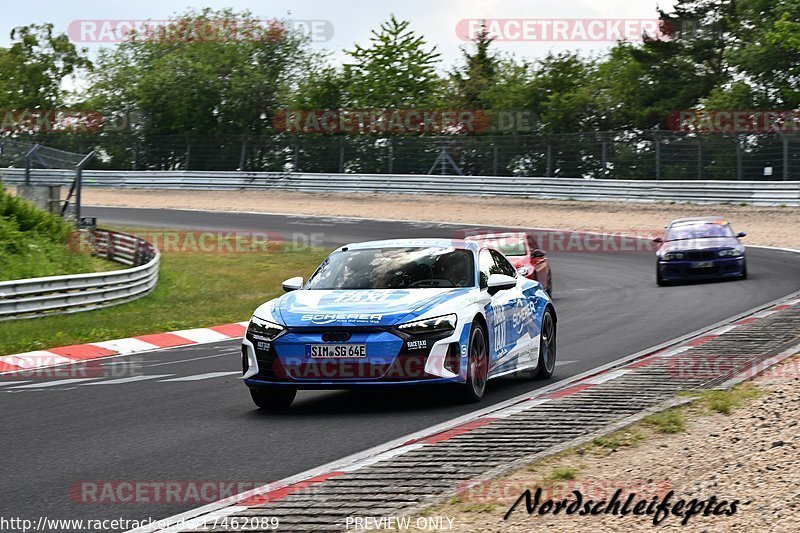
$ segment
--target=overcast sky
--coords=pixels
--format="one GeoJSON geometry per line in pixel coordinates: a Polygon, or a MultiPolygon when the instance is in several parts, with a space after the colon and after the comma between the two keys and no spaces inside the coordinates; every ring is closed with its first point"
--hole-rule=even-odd
{"type": "MultiPolygon", "coordinates": [[[[378,0],[229,0],[222,2],[207,0],[201,3],[190,3],[185,0],[79,1],[48,0],[35,2],[7,2],[4,7],[0,45],[8,45],[8,33],[12,27],[34,23],[53,22],[57,31],[67,31],[70,26],[77,28],[77,21],[132,20],[163,20],[190,7],[229,7],[239,10],[250,10],[256,17],[265,19],[286,18],[298,21],[317,21],[317,40],[313,47],[334,51],[334,62],[343,59],[342,50],[351,48],[354,43],[368,42],[370,30],[375,28],[392,13],[402,19],[410,20],[414,30],[421,34],[442,53],[443,67],[449,67],[460,55],[459,48],[465,42],[458,36],[459,20],[499,19],[556,20],[569,25],[569,39],[563,40],[564,34],[545,34],[551,26],[528,26],[527,40],[521,41],[496,41],[496,49],[529,58],[543,57],[548,51],[581,50],[587,53],[602,52],[614,43],[610,40],[586,40],[580,38],[583,30],[595,35],[614,35],[620,20],[645,21],[656,19],[658,6],[669,7],[673,0],[504,0],[404,0],[393,2],[378,0]],[[575,18],[582,20],[576,28],[575,18]]],[[[522,26],[503,22],[500,28],[508,40],[518,36],[522,26]]],[[[83,43],[94,52],[101,45],[83,43]]],[[[635,22],[627,32],[638,32],[635,22]]],[[[468,27],[462,22],[461,28],[468,27]]]]}

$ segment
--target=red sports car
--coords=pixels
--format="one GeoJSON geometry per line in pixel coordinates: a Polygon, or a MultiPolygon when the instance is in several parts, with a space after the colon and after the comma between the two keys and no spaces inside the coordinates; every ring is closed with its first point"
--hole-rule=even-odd
{"type": "Polygon", "coordinates": [[[509,232],[505,233],[484,234],[466,237],[470,240],[478,241],[484,246],[498,250],[509,259],[520,274],[526,278],[540,282],[545,288],[549,295],[553,296],[553,285],[551,269],[544,251],[539,248],[533,236],[522,232],[509,232]]]}

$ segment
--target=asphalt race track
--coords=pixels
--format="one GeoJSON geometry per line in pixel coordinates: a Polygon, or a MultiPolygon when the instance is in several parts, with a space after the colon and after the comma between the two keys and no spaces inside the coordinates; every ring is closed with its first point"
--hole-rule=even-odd
{"type": "MultiPolygon", "coordinates": [[[[345,392],[302,392],[288,414],[268,415],[257,412],[239,378],[239,348],[236,340],[216,343],[104,360],[103,366],[137,364],[146,378],[135,380],[94,377],[69,383],[0,381],[2,477],[0,481],[0,515],[27,518],[163,518],[205,503],[163,504],[87,504],[69,490],[84,481],[127,480],[272,482],[469,412],[477,407],[451,401],[443,389],[345,392]]],[[[557,380],[567,377],[693,331],[800,289],[800,255],[754,248],[748,251],[750,280],[658,288],[654,281],[654,257],[649,253],[550,253],[559,319],[557,380]]],[[[285,236],[317,234],[326,247],[379,238],[452,236],[458,226],[308,217],[111,208],[85,208],[85,215],[98,216],[101,224],[138,225],[206,230],[273,231],[285,236]]],[[[553,382],[504,379],[491,382],[482,407],[553,382]]]]}

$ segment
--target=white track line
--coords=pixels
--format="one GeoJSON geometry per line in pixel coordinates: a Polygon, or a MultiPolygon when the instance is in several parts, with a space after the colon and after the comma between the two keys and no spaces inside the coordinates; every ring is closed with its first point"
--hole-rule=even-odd
{"type": "Polygon", "coordinates": [[[58,380],[49,381],[43,382],[38,382],[20,386],[10,387],[10,389],[25,389],[40,388],[60,386],[74,384],[97,379],[98,378],[72,378],[74,379],[58,380]]]}
{"type": "Polygon", "coordinates": [[[188,376],[170,379],[161,380],[161,382],[175,382],[196,381],[215,378],[225,376],[235,375],[240,375],[242,371],[234,371],[230,372],[214,372],[196,375],[188,376]]]}
{"type": "Polygon", "coordinates": [[[86,383],[81,386],[108,385],[115,385],[134,382],[156,379],[164,378],[174,376],[174,374],[168,374],[164,375],[150,375],[134,376],[123,378],[114,379],[97,382],[86,383]]]}

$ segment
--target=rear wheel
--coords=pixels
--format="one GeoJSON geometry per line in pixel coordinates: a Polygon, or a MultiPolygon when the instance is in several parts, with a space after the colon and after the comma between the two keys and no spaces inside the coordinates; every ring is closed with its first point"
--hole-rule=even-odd
{"type": "Polygon", "coordinates": [[[552,273],[548,273],[548,280],[547,284],[546,291],[551,298],[553,297],[553,288],[552,273]]]}
{"type": "Polygon", "coordinates": [[[488,346],[486,334],[482,325],[477,322],[473,324],[470,335],[468,357],[466,382],[463,388],[463,396],[465,401],[470,402],[478,402],[484,396],[488,374],[488,346]]]}
{"type": "Polygon", "coordinates": [[[277,411],[287,409],[293,402],[297,393],[296,389],[283,388],[277,389],[250,389],[250,393],[253,401],[260,409],[265,410],[277,411]]]}
{"type": "Polygon", "coordinates": [[[556,360],[556,321],[550,308],[546,309],[542,319],[542,325],[540,339],[540,346],[539,359],[535,379],[547,379],[551,377],[554,371],[556,360]]]}

